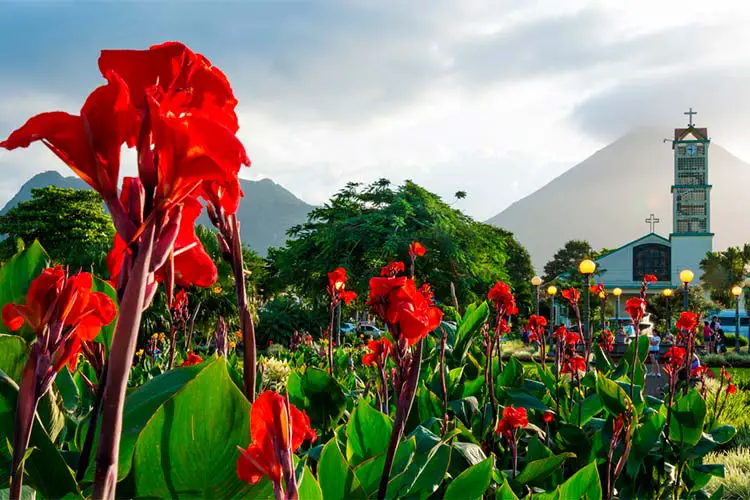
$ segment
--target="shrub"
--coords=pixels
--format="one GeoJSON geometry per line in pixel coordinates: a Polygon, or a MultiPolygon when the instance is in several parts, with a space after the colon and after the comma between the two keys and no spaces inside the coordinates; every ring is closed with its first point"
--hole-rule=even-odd
{"type": "MultiPolygon", "coordinates": [[[[731,348],[735,347],[736,343],[736,335],[734,334],[728,333],[724,335],[724,344],[727,348],[731,348]]],[[[740,337],[740,347],[744,347],[748,345],[748,340],[744,337],[740,337]]]]}
{"type": "Polygon", "coordinates": [[[750,448],[742,447],[724,452],[707,454],[705,458],[706,462],[711,463],[724,464],[725,468],[725,478],[713,477],[705,489],[709,494],[713,494],[722,484],[724,487],[724,492],[723,499],[737,500],[750,498],[750,448]]]}

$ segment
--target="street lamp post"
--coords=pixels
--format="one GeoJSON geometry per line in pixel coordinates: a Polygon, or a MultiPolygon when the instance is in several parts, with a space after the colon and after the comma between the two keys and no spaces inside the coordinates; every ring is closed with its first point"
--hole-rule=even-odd
{"type": "Polygon", "coordinates": [[[742,287],[738,286],[734,286],[731,290],[732,295],[735,297],[736,307],[736,313],[735,322],[736,328],[735,347],[735,351],[738,352],[740,351],[740,297],[742,293],[742,287]]]}
{"type": "Polygon", "coordinates": [[[615,306],[616,326],[616,330],[619,330],[620,322],[620,297],[622,293],[622,289],[618,287],[619,288],[614,288],[612,292],[615,297],[615,306]]]}
{"type": "Polygon", "coordinates": [[[549,332],[550,346],[552,346],[552,339],[554,330],[555,318],[555,296],[557,292],[557,287],[551,285],[547,288],[546,292],[550,299],[550,307],[549,328],[549,332]]]}
{"type": "Polygon", "coordinates": [[[671,298],[673,294],[672,289],[668,288],[663,290],[663,295],[665,299],[666,314],[665,315],[665,335],[670,332],[671,328],[671,298]]]}
{"type": "Polygon", "coordinates": [[[686,269],[681,271],[679,275],[680,280],[683,284],[684,288],[683,309],[684,311],[688,311],[689,307],[689,301],[688,297],[689,287],[690,282],[694,279],[694,274],[690,269],[686,269]]]}
{"type": "Polygon", "coordinates": [[[531,284],[535,287],[535,314],[539,316],[539,288],[542,283],[542,279],[538,276],[534,276],[531,280],[531,284]]]}
{"type": "Polygon", "coordinates": [[[592,260],[586,259],[579,263],[579,272],[584,275],[586,280],[585,293],[585,307],[584,330],[584,337],[588,347],[591,343],[590,318],[590,295],[591,277],[596,269],[596,265],[592,260]]]}

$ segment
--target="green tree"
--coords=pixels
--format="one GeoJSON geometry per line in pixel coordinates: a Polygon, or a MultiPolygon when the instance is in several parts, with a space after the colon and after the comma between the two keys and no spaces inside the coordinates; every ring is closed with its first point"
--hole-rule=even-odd
{"type": "Polygon", "coordinates": [[[360,295],[353,306],[362,309],[367,298],[369,278],[379,275],[380,268],[391,260],[404,261],[408,269],[408,246],[413,241],[419,241],[427,248],[427,254],[417,260],[416,271],[418,281],[430,283],[439,303],[451,305],[450,283],[454,282],[460,306],[484,297],[496,280],[509,280],[507,247],[512,238],[502,231],[477,222],[459,211],[451,208],[436,195],[409,181],[395,189],[388,180],[383,179],[370,185],[348,184],[323,206],[311,212],[307,222],[289,230],[290,239],[285,247],[270,250],[268,259],[271,265],[271,286],[275,292],[286,292],[311,302],[318,308],[328,301],[325,293],[326,273],[341,265],[348,271],[350,278],[349,287],[360,295]]]}
{"type": "Polygon", "coordinates": [[[710,293],[711,299],[728,308],[734,306],[734,298],[731,294],[731,288],[736,285],[742,285],[747,275],[748,264],[750,264],[750,244],[746,244],[742,247],[730,247],[723,251],[707,253],[700,263],[702,274],[700,279],[710,293]]]}
{"type": "Polygon", "coordinates": [[[595,259],[598,255],[591,246],[588,241],[582,240],[570,240],[560,249],[556,252],[551,260],[545,264],[543,280],[546,282],[550,282],[566,273],[571,276],[577,275],[578,264],[585,259],[595,259]]]}
{"type": "Polygon", "coordinates": [[[114,236],[114,229],[110,217],[105,211],[101,198],[95,191],[65,188],[49,187],[31,189],[32,198],[17,205],[0,217],[0,234],[8,236],[0,245],[0,259],[5,260],[15,253],[16,247],[15,242],[19,238],[27,242],[39,241],[55,262],[67,265],[74,269],[94,270],[97,274],[106,275],[106,254],[111,247],[114,236]]]}
{"type": "Polygon", "coordinates": [[[505,240],[506,245],[505,249],[508,257],[506,264],[506,268],[509,279],[513,286],[520,317],[525,318],[529,316],[533,311],[534,303],[534,291],[531,283],[531,279],[534,275],[534,270],[529,253],[524,246],[519,243],[512,233],[503,229],[490,226],[485,226],[488,231],[497,231],[505,240]]]}

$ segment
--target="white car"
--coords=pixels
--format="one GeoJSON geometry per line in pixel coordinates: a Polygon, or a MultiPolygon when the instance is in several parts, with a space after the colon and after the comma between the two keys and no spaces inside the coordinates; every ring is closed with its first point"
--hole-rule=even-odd
{"type": "Polygon", "coordinates": [[[374,337],[378,337],[382,335],[383,331],[376,326],[368,323],[369,324],[362,324],[358,325],[357,329],[359,333],[372,336],[374,337]]]}

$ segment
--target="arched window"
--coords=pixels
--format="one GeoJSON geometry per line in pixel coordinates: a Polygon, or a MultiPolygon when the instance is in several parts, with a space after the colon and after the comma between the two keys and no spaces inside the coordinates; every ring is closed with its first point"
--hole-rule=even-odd
{"type": "Polygon", "coordinates": [[[657,243],[640,245],[633,248],[633,281],[641,281],[645,274],[652,274],[656,276],[659,281],[670,281],[670,258],[671,254],[669,246],[657,243]]]}

